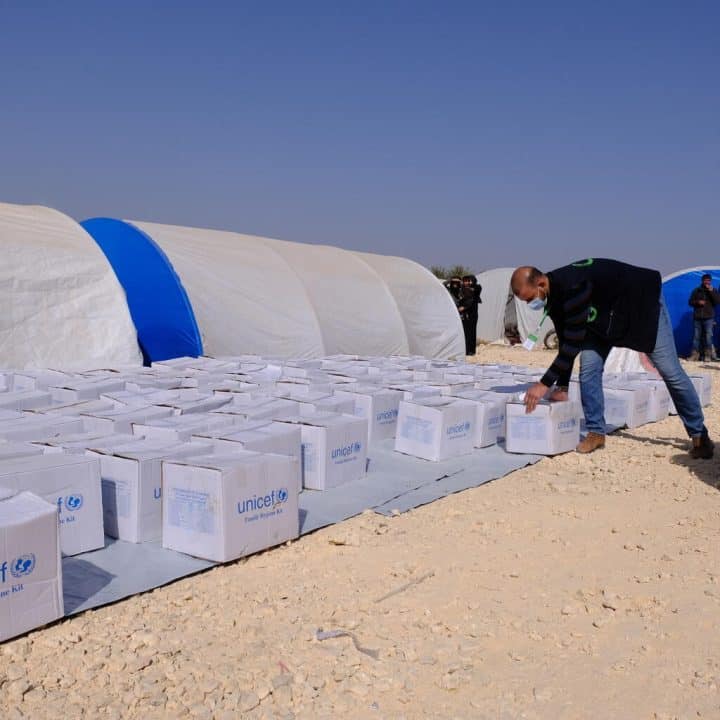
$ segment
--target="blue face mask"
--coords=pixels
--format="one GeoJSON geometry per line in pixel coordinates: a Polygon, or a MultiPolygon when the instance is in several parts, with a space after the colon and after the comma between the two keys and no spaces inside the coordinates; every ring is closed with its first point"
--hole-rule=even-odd
{"type": "Polygon", "coordinates": [[[540,310],[544,310],[546,305],[546,300],[541,299],[540,297],[537,297],[527,303],[530,309],[538,311],[540,310]]]}

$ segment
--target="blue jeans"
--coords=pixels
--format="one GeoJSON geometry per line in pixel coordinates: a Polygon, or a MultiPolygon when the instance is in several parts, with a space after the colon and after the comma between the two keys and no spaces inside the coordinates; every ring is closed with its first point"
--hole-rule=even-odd
{"type": "MultiPolygon", "coordinates": [[[[690,438],[707,434],[702,407],[694,386],[680,364],[676,350],[671,323],[662,295],[660,299],[660,313],[655,347],[649,357],[664,381],[686,430],[690,438]]],[[[603,368],[611,346],[594,339],[586,339],[580,357],[580,380],[582,404],[588,431],[605,435],[604,400],[602,384],[603,368]]]]}
{"type": "Polygon", "coordinates": [[[708,319],[694,319],[694,332],[692,348],[693,352],[700,352],[700,346],[701,336],[704,340],[704,350],[707,359],[707,353],[713,354],[713,336],[714,318],[708,319]]]}

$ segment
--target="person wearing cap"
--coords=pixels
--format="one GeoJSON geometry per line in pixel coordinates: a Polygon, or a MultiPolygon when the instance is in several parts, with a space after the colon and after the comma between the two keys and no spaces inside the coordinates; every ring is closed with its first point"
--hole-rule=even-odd
{"type": "Polygon", "coordinates": [[[705,360],[709,356],[710,360],[717,362],[718,358],[713,342],[713,333],[715,322],[715,308],[720,302],[720,294],[712,287],[712,276],[706,272],[701,279],[701,284],[691,292],[688,304],[693,308],[693,318],[694,330],[692,350],[689,360],[696,361],[700,358],[700,349],[701,339],[704,343],[705,360]]]}
{"type": "Polygon", "coordinates": [[[565,400],[575,358],[580,354],[580,381],[581,397],[588,433],[576,448],[579,453],[588,453],[605,447],[604,398],[602,380],[605,361],[612,347],[623,347],[646,353],[665,383],[692,443],[690,453],[693,458],[710,459],[713,454],[714,447],[704,423],[703,411],[694,385],[679,363],[670,318],[662,296],[660,274],[655,270],[633,266],[616,260],[588,258],[546,273],[532,266],[519,266],[512,275],[511,285],[514,295],[534,309],[544,309],[553,321],[560,344],[557,356],[540,381],[529,388],[525,396],[526,411],[531,413],[552,388],[550,400],[565,400]]]}

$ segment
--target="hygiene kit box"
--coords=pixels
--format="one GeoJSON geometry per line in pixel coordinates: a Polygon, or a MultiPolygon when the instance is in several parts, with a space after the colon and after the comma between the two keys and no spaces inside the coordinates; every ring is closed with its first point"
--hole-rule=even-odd
{"type": "Polygon", "coordinates": [[[399,391],[386,389],[371,385],[358,385],[349,388],[335,391],[335,397],[352,399],[354,403],[353,414],[368,421],[369,433],[369,442],[375,442],[394,438],[396,433],[399,404],[404,395],[399,391]]]}
{"type": "Polygon", "coordinates": [[[475,438],[476,406],[472,401],[458,399],[443,396],[400,402],[395,445],[395,451],[432,461],[443,460],[472,452],[475,438]]]}
{"type": "Polygon", "coordinates": [[[569,401],[548,403],[540,402],[532,413],[527,413],[525,405],[519,401],[508,402],[506,409],[506,451],[513,453],[522,453],[544,455],[552,455],[574,450],[580,439],[580,408],[576,403],[569,401]]]}
{"type": "Polygon", "coordinates": [[[57,507],[33,493],[0,487],[0,642],[61,618],[64,614],[61,559],[57,507]]]}
{"type": "Polygon", "coordinates": [[[162,535],[162,463],[164,459],[203,455],[211,451],[211,443],[193,442],[182,443],[139,440],[135,438],[132,442],[116,447],[97,447],[86,451],[87,456],[98,458],[100,463],[104,530],[106,535],[133,543],[139,543],[160,540],[162,535]]]}
{"type": "Polygon", "coordinates": [[[61,550],[64,555],[74,555],[104,547],[104,539],[100,471],[100,464],[97,459],[80,455],[44,454],[36,456],[19,458],[0,462],[0,487],[5,487],[18,491],[26,490],[39,495],[55,507],[60,527],[61,550]]]}
{"type": "Polygon", "coordinates": [[[303,486],[308,489],[323,490],[358,479],[366,474],[368,424],[367,420],[353,416],[319,412],[313,415],[301,415],[284,418],[282,422],[299,425],[301,429],[302,445],[302,468],[303,486]]]}
{"type": "Polygon", "coordinates": [[[651,396],[653,389],[644,383],[639,383],[629,387],[620,388],[616,387],[604,387],[604,414],[606,424],[615,427],[622,427],[635,428],[650,422],[651,396]]]}
{"type": "Polygon", "coordinates": [[[297,461],[294,457],[239,451],[231,454],[198,456],[184,460],[163,461],[163,547],[217,562],[227,562],[299,537],[299,515],[297,483],[297,461]]]}

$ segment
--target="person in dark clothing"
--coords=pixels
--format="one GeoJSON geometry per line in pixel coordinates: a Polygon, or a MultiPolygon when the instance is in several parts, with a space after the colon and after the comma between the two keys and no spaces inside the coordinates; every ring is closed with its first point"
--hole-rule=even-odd
{"type": "Polygon", "coordinates": [[[461,302],[458,308],[462,321],[464,331],[466,348],[466,355],[476,355],[477,337],[478,305],[481,301],[480,296],[481,286],[478,285],[476,277],[472,275],[467,275],[462,277],[461,302]]]}
{"type": "Polygon", "coordinates": [[[669,316],[662,295],[660,274],[656,271],[606,259],[587,259],[544,273],[530,265],[517,268],[511,278],[512,293],[535,309],[544,309],[553,322],[559,339],[559,351],[553,363],[540,380],[527,391],[525,401],[527,412],[532,412],[550,388],[555,388],[549,399],[565,401],[575,358],[580,354],[580,388],[588,435],[577,447],[578,452],[587,453],[605,447],[604,401],[602,378],[605,361],[612,347],[623,347],[646,353],[665,382],[687,432],[692,440],[691,457],[707,459],[712,457],[714,447],[706,429],[701,404],[693,384],[679,363],[669,316]]]}
{"type": "Polygon", "coordinates": [[[715,322],[715,308],[720,302],[720,294],[713,288],[711,275],[706,273],[701,277],[701,285],[694,289],[689,298],[689,304],[693,309],[694,331],[692,353],[688,359],[694,361],[699,359],[701,354],[701,339],[704,343],[704,357],[714,361],[718,359],[713,343],[713,333],[715,322]]]}

